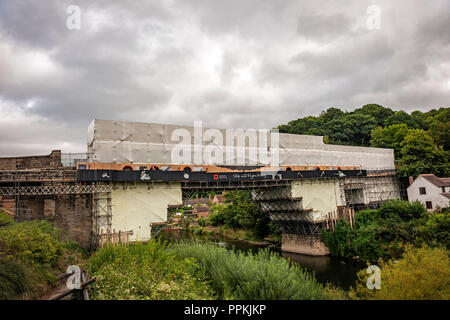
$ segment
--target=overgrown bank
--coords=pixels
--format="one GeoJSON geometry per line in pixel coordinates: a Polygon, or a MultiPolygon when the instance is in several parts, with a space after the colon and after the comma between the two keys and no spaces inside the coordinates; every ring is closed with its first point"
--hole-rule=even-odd
{"type": "Polygon", "coordinates": [[[169,246],[159,241],[151,241],[145,244],[137,244],[116,247],[110,246],[100,249],[89,261],[89,271],[97,277],[97,281],[94,285],[93,297],[97,299],[246,299],[250,300],[271,299],[340,299],[346,295],[341,291],[318,283],[312,275],[295,265],[291,265],[289,261],[267,250],[260,250],[257,254],[237,252],[220,247],[212,243],[184,242],[169,246]]]}
{"type": "Polygon", "coordinates": [[[438,213],[428,214],[424,207],[418,202],[412,203],[405,201],[393,199],[385,202],[379,210],[363,210],[358,212],[355,217],[355,225],[353,229],[345,219],[338,222],[334,231],[327,231],[323,233],[323,239],[329,248],[332,255],[343,257],[355,257],[368,261],[386,260],[400,258],[404,252],[406,246],[411,245],[418,247],[425,245],[432,247],[442,247],[450,250],[450,213],[438,213]]]}
{"type": "Polygon", "coordinates": [[[0,228],[0,300],[15,299],[37,299],[46,293],[56,281],[56,275],[65,272],[68,265],[76,264],[80,266],[86,257],[86,252],[76,244],[71,242],[60,241],[60,230],[56,229],[47,221],[38,221],[15,223],[11,219],[9,223],[0,228]]]}
{"type": "Polygon", "coordinates": [[[208,242],[183,242],[170,245],[153,240],[145,244],[139,243],[101,248],[85,261],[73,244],[58,241],[57,231],[46,222],[28,222],[14,225],[0,229],[0,287],[1,299],[28,299],[39,298],[52,283],[56,274],[64,272],[68,265],[75,264],[89,269],[91,276],[96,276],[91,298],[96,299],[247,299],[251,300],[268,299],[450,299],[450,261],[446,248],[415,247],[406,245],[399,258],[377,263],[381,268],[381,290],[369,290],[366,286],[367,275],[363,269],[359,274],[360,282],[348,293],[318,283],[314,276],[283,258],[267,250],[251,253],[235,252],[208,242]]]}

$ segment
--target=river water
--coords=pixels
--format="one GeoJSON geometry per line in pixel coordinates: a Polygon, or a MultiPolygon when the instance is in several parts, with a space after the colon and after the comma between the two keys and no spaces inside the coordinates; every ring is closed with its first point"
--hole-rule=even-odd
{"type": "MultiPolygon", "coordinates": [[[[281,256],[297,264],[313,273],[318,281],[322,283],[329,282],[334,285],[345,290],[354,285],[357,279],[357,272],[367,267],[365,264],[351,259],[345,259],[327,256],[311,256],[293,253],[281,252],[279,250],[271,249],[276,252],[281,256]]],[[[220,235],[204,236],[206,235],[195,235],[191,233],[183,231],[162,231],[158,237],[163,240],[170,242],[175,242],[180,240],[195,239],[212,241],[230,249],[241,251],[250,251],[255,252],[262,248],[268,247],[265,245],[258,245],[249,243],[244,241],[233,240],[220,235]]]]}

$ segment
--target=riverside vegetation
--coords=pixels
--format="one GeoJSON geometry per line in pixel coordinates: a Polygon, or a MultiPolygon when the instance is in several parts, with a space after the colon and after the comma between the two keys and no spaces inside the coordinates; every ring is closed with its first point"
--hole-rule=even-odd
{"type": "Polygon", "coordinates": [[[318,283],[313,275],[290,263],[285,259],[267,250],[262,250],[256,254],[231,251],[212,243],[186,242],[169,245],[153,239],[146,244],[120,245],[116,247],[108,246],[97,251],[89,262],[89,269],[98,278],[94,286],[93,298],[102,299],[245,299],[251,300],[272,299],[339,299],[344,297],[345,293],[329,285],[325,286],[318,283]]]}
{"type": "Polygon", "coordinates": [[[55,283],[57,275],[65,271],[68,265],[75,264],[80,264],[87,256],[86,252],[75,243],[66,241],[61,241],[61,231],[56,229],[48,221],[38,221],[14,223],[12,219],[3,219],[0,216],[0,221],[6,222],[0,228],[0,300],[21,298],[22,299],[29,299],[38,298],[47,292],[48,289],[55,283]]]}
{"type": "Polygon", "coordinates": [[[397,199],[393,199],[386,202],[377,210],[361,210],[355,214],[355,225],[352,229],[349,223],[343,219],[338,222],[334,231],[324,231],[323,236],[324,242],[329,248],[332,255],[343,257],[356,257],[360,259],[373,262],[383,260],[400,258],[403,254],[406,246],[411,245],[418,247],[426,245],[430,247],[441,247],[446,250],[450,249],[450,212],[436,213],[427,213],[426,209],[418,202],[411,203],[397,199]]]}
{"type": "Polygon", "coordinates": [[[414,247],[406,245],[398,258],[379,263],[382,269],[382,290],[372,291],[365,287],[366,275],[363,269],[359,274],[360,282],[348,292],[318,283],[312,274],[267,249],[254,253],[235,252],[209,242],[182,242],[169,245],[158,240],[127,245],[109,245],[98,250],[90,257],[73,243],[60,241],[60,232],[45,221],[14,223],[0,228],[0,299],[28,299],[39,298],[54,281],[57,274],[64,272],[68,265],[75,264],[90,271],[98,280],[93,284],[92,299],[247,299],[251,300],[268,299],[450,299],[450,264],[447,249],[439,247],[414,247]]]}

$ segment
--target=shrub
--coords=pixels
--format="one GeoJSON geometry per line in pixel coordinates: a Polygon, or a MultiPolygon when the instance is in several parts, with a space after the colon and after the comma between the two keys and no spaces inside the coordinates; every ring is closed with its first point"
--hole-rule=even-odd
{"type": "Polygon", "coordinates": [[[354,252],[351,249],[351,243],[355,236],[354,230],[350,227],[349,223],[344,220],[337,221],[334,231],[325,231],[323,234],[323,240],[329,249],[331,254],[337,256],[346,257],[350,257],[354,256],[354,252]]]}
{"type": "Polygon", "coordinates": [[[427,212],[421,203],[417,201],[411,203],[407,201],[396,199],[392,199],[387,201],[383,204],[379,210],[380,215],[384,218],[400,219],[405,221],[409,220],[413,218],[417,218],[424,217],[427,212]]]}
{"type": "Polygon", "coordinates": [[[0,300],[8,300],[16,298],[19,295],[25,292],[29,289],[30,285],[30,280],[26,272],[26,266],[19,262],[10,259],[0,258],[0,300]]]}
{"type": "Polygon", "coordinates": [[[199,226],[204,227],[205,227],[207,223],[207,219],[205,218],[199,218],[196,220],[199,226]]]}
{"type": "Polygon", "coordinates": [[[422,241],[427,244],[431,246],[435,246],[437,244],[443,244],[448,249],[450,249],[450,213],[444,213],[440,214],[429,214],[428,218],[425,224],[418,226],[418,232],[422,241]]]}
{"type": "Polygon", "coordinates": [[[14,219],[13,216],[10,215],[5,213],[0,210],[0,227],[6,226],[14,223],[14,219]]]}
{"type": "Polygon", "coordinates": [[[57,230],[53,228],[51,224],[46,221],[34,221],[32,222],[24,222],[11,225],[4,228],[0,229],[0,255],[9,258],[16,258],[30,265],[46,265],[44,264],[54,265],[63,252],[63,248],[61,244],[57,239],[59,234],[57,230]]]}
{"type": "Polygon", "coordinates": [[[191,275],[188,271],[193,268],[192,259],[179,259],[167,251],[167,246],[158,241],[151,241],[146,244],[120,245],[116,247],[112,246],[107,246],[97,251],[89,262],[89,270],[98,278],[93,287],[93,299],[131,299],[135,300],[158,299],[209,299],[213,297],[209,288],[205,282],[191,275]]]}
{"type": "Polygon", "coordinates": [[[355,222],[357,227],[363,227],[374,224],[378,224],[379,223],[381,219],[381,215],[379,211],[377,210],[362,210],[358,212],[357,212],[355,216],[355,222]]]}
{"type": "Polygon", "coordinates": [[[173,246],[172,251],[182,258],[194,258],[196,267],[193,271],[195,275],[211,280],[211,284],[216,292],[219,299],[236,299],[251,300],[274,299],[278,300],[295,299],[329,299],[339,297],[334,290],[327,290],[315,280],[312,275],[295,265],[291,265],[289,261],[268,250],[261,250],[256,254],[231,251],[211,243],[189,242],[183,242],[173,246]]]}
{"type": "Polygon", "coordinates": [[[450,260],[446,249],[425,247],[421,248],[414,248],[411,246],[406,246],[403,257],[399,260],[380,264],[381,270],[381,289],[377,289],[371,290],[366,287],[366,283],[368,276],[363,269],[358,275],[359,283],[353,288],[351,288],[349,295],[352,299],[370,299],[393,300],[450,300],[450,260]]]}
{"type": "Polygon", "coordinates": [[[385,202],[379,210],[362,210],[356,213],[355,218],[355,224],[352,230],[348,222],[342,220],[338,222],[334,231],[324,231],[323,236],[324,242],[329,248],[331,254],[336,256],[349,257],[359,257],[366,260],[376,260],[380,258],[393,257],[399,257],[402,253],[405,244],[411,244],[420,245],[424,243],[430,245],[436,246],[440,243],[448,244],[450,221],[445,218],[433,218],[427,214],[425,208],[418,202],[410,203],[406,201],[393,199],[385,202]]]}

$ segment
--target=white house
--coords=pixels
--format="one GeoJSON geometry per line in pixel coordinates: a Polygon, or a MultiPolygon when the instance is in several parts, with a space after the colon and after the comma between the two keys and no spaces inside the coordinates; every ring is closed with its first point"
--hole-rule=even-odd
{"type": "Polygon", "coordinates": [[[442,208],[450,206],[450,178],[439,178],[432,174],[421,174],[413,181],[407,189],[408,198],[410,202],[418,200],[424,205],[429,212],[438,211],[442,208]]]}

